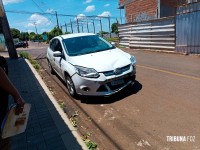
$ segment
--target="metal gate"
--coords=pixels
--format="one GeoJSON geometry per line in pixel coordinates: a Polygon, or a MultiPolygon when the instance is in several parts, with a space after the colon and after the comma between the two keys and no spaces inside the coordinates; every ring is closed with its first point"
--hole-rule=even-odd
{"type": "Polygon", "coordinates": [[[149,49],[160,49],[171,50],[175,50],[175,24],[174,17],[168,17],[170,18],[165,18],[148,21],[144,22],[121,25],[118,27],[120,40],[120,44],[126,46],[128,46],[132,48],[149,49]]]}
{"type": "Polygon", "coordinates": [[[200,3],[194,3],[181,7],[180,6],[177,10],[176,25],[176,50],[177,52],[188,53],[188,54],[191,53],[200,54],[200,3]]]}

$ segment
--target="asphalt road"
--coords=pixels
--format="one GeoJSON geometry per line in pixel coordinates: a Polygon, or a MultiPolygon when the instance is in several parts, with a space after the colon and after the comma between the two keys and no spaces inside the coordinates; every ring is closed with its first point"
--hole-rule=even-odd
{"type": "Polygon", "coordinates": [[[22,49],[27,51],[40,61],[41,65],[44,67],[42,74],[48,86],[54,93],[58,100],[64,99],[67,104],[68,111],[72,109],[79,111],[80,128],[84,128],[85,131],[92,133],[92,137],[98,145],[100,149],[112,149],[135,150],[139,149],[178,150],[200,150],[200,63],[200,57],[194,56],[188,56],[176,54],[171,54],[151,52],[137,51],[127,49],[126,51],[136,56],[137,62],[137,72],[136,83],[132,88],[128,88],[121,92],[109,98],[97,97],[83,97],[79,99],[85,100],[84,103],[82,101],[73,99],[69,96],[63,83],[55,76],[50,75],[47,67],[46,60],[42,59],[46,54],[46,50],[45,46],[40,47],[37,44],[35,49],[34,46],[27,49],[22,49]]]}

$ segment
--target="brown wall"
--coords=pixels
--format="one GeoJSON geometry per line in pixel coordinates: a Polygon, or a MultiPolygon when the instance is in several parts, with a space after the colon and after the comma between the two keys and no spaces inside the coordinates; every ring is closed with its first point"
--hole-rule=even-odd
{"type": "MultiPolygon", "coordinates": [[[[126,5],[125,8],[126,18],[128,23],[131,22],[137,22],[143,20],[149,20],[151,18],[156,18],[157,16],[157,0],[134,0],[134,1],[126,5]]],[[[124,0],[119,0],[122,1],[124,0]]]]}
{"type": "Polygon", "coordinates": [[[119,0],[119,4],[122,5],[123,5],[126,0],[119,0]]]}

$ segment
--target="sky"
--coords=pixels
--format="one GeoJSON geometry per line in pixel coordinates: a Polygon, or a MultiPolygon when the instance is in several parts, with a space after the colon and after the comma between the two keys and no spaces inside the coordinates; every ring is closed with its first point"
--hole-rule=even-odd
{"type": "MultiPolygon", "coordinates": [[[[80,32],[94,32],[98,33],[101,29],[99,17],[93,17],[89,18],[88,16],[94,16],[111,17],[110,24],[120,20],[120,11],[118,8],[118,0],[2,0],[3,2],[10,28],[15,28],[23,32],[36,32],[36,29],[39,34],[44,32],[48,32],[56,26],[57,26],[56,11],[58,15],[58,22],[59,26],[62,26],[62,29],[65,33],[66,31],[71,32],[71,28],[70,19],[73,23],[73,33],[78,31],[76,24],[77,17],[79,22],[83,26],[79,26],[80,32]],[[93,26],[93,18],[95,24],[93,26]],[[65,25],[65,24],[67,25],[67,30],[65,25]],[[86,27],[88,23],[88,28],[86,27]]],[[[109,31],[109,18],[101,18],[102,24],[102,31],[109,31]]]]}

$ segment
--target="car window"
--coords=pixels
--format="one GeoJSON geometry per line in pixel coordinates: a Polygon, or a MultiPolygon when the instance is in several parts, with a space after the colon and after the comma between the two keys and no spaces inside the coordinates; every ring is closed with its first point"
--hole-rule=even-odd
{"type": "Polygon", "coordinates": [[[56,40],[56,45],[54,50],[57,51],[58,51],[62,52],[62,48],[61,44],[59,40],[56,40]]]}
{"type": "Polygon", "coordinates": [[[68,55],[71,56],[83,55],[86,54],[93,53],[106,50],[112,49],[115,47],[109,43],[102,38],[96,35],[90,35],[88,36],[83,36],[71,38],[65,39],[64,38],[63,42],[67,50],[68,55]]]}
{"type": "Polygon", "coordinates": [[[56,39],[53,39],[50,44],[50,49],[53,51],[55,51],[56,43],[56,39]]]}
{"type": "Polygon", "coordinates": [[[53,39],[50,44],[50,47],[52,51],[58,51],[62,52],[62,47],[60,41],[57,39],[53,39]]]}

